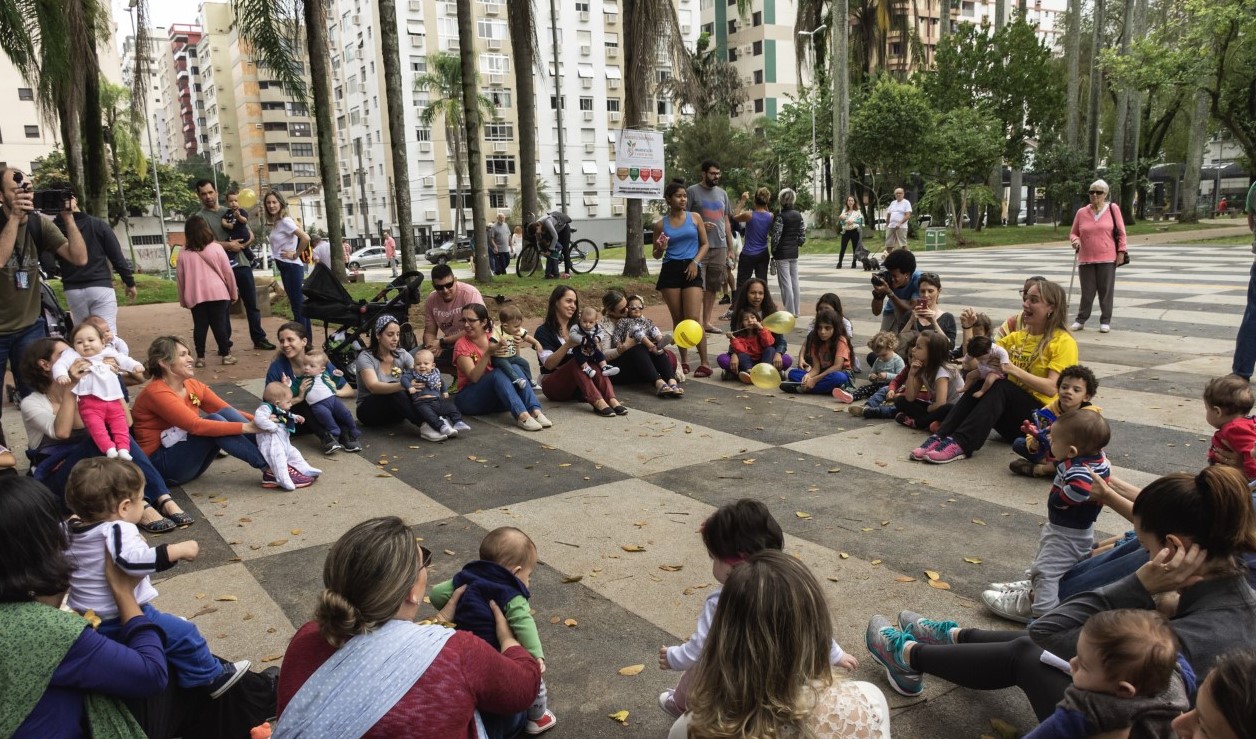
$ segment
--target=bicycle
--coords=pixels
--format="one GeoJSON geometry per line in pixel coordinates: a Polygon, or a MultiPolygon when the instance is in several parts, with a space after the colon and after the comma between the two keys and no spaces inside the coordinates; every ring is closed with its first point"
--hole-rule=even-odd
{"type": "MultiPolygon", "coordinates": [[[[569,257],[573,273],[580,274],[586,274],[595,269],[600,259],[600,249],[592,240],[586,238],[573,241],[569,248],[569,257]]],[[[516,260],[516,272],[519,277],[531,277],[542,264],[543,255],[536,240],[525,238],[525,242],[516,260]]],[[[576,229],[572,227],[571,232],[575,233],[576,229]]]]}

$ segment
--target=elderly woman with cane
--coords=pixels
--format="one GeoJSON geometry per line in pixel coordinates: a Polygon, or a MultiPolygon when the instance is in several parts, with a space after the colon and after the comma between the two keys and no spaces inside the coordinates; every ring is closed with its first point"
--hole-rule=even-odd
{"type": "MultiPolygon", "coordinates": [[[[1090,316],[1093,303],[1097,292],[1100,303],[1100,333],[1110,332],[1116,267],[1128,263],[1126,232],[1122,215],[1116,203],[1107,203],[1109,187],[1101,178],[1090,185],[1089,192],[1090,203],[1077,211],[1070,234],[1070,243],[1075,252],[1075,272],[1080,275],[1081,296],[1075,321],[1070,325],[1070,331],[1081,331],[1090,316]]],[[[1072,277],[1069,294],[1071,300],[1072,277]]]]}

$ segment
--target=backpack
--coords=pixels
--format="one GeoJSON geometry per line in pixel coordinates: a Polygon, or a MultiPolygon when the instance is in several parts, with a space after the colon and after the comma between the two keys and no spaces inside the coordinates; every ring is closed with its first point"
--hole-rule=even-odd
{"type": "Polygon", "coordinates": [[[41,312],[46,323],[49,338],[66,338],[74,326],[69,312],[62,307],[48,282],[49,276],[43,260],[43,231],[49,224],[40,213],[33,212],[28,215],[27,233],[40,257],[40,274],[41,312]],[[30,228],[31,218],[37,218],[40,226],[34,230],[30,228]]]}

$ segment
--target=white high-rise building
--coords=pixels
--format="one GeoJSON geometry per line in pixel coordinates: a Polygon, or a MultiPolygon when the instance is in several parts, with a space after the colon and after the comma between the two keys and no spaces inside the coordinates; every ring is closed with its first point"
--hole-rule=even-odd
{"type": "MultiPolygon", "coordinates": [[[[164,27],[147,29],[147,80],[145,84],[144,129],[139,131],[141,147],[147,157],[153,161],[167,163],[175,162],[176,154],[171,145],[171,134],[165,104],[166,95],[173,93],[173,85],[169,84],[167,59],[171,58],[170,40],[164,27]]],[[[128,35],[123,45],[122,72],[123,81],[128,87],[132,86],[136,70],[136,39],[134,35],[128,35]]]]}

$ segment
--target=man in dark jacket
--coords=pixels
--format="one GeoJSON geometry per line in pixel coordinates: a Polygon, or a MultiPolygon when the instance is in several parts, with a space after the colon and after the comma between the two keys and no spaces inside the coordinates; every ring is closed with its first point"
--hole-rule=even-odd
{"type": "MultiPolygon", "coordinates": [[[[131,266],[124,257],[115,233],[105,220],[84,213],[79,210],[77,197],[72,194],[70,201],[74,219],[87,247],[88,259],[85,266],[77,266],[58,255],[58,260],[67,303],[75,324],[81,323],[87,317],[93,315],[103,318],[117,334],[117,301],[114,289],[112,271],[116,270],[126,287],[127,298],[133,302],[136,298],[137,292],[131,266]]],[[[58,220],[58,227],[65,233],[65,226],[58,220]]]]}

